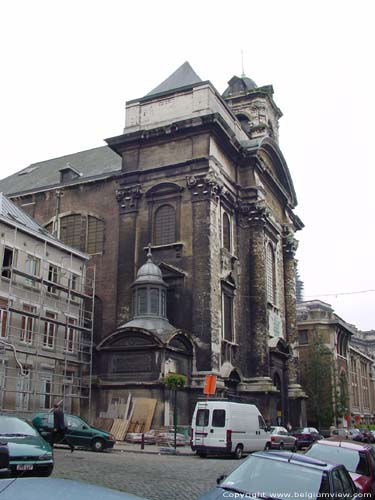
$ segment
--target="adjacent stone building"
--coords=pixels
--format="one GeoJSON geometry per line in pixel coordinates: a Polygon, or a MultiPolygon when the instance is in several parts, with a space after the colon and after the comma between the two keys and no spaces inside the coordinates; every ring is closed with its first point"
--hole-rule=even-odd
{"type": "MultiPolygon", "coordinates": [[[[335,313],[330,305],[320,300],[314,300],[299,303],[297,307],[298,343],[299,356],[303,370],[303,361],[309,354],[309,346],[319,337],[332,354],[333,363],[331,372],[332,402],[334,416],[332,424],[343,426],[373,423],[375,414],[374,358],[359,348],[357,340],[355,336],[358,332],[354,326],[347,323],[335,313]],[[341,408],[343,414],[337,415],[337,409],[345,400],[345,410],[341,408]]],[[[311,419],[309,413],[306,418],[311,419]]],[[[311,425],[316,423],[310,420],[311,425]]]]}
{"type": "Polygon", "coordinates": [[[209,81],[202,81],[187,62],[145,97],[127,102],[125,128],[121,135],[107,139],[108,146],[34,164],[0,183],[0,188],[64,241],[90,254],[97,268],[95,341],[96,351],[94,372],[96,411],[105,410],[111,402],[130,393],[159,399],[155,419],[156,424],[169,424],[169,396],[161,381],[167,372],[178,372],[187,376],[188,384],[180,398],[180,422],[188,424],[196,399],[201,396],[206,374],[217,374],[217,395],[234,397],[256,403],[271,422],[282,421],[298,425],[304,422],[304,394],[299,384],[296,345],[295,233],[304,226],[294,211],[297,201],[289,170],[278,144],[280,110],[273,101],[273,86],[259,87],[248,77],[233,77],[222,96],[209,81]]]}

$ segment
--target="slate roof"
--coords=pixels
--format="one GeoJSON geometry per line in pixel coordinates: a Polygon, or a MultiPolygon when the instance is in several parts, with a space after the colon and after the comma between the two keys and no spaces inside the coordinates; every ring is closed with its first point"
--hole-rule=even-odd
{"type": "Polygon", "coordinates": [[[173,73],[169,77],[147,94],[149,96],[156,94],[167,92],[172,90],[202,82],[200,78],[195,72],[187,60],[173,73]]]}
{"type": "Polygon", "coordinates": [[[12,195],[36,191],[50,187],[61,185],[61,175],[60,170],[65,169],[67,166],[79,173],[79,177],[68,184],[77,183],[91,179],[106,177],[121,170],[121,158],[107,146],[100,147],[32,164],[20,171],[0,181],[0,191],[7,195],[12,195]]]}

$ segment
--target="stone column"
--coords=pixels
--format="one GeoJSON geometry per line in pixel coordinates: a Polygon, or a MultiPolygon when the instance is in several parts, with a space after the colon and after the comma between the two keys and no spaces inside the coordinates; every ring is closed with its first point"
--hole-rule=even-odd
{"type": "Polygon", "coordinates": [[[132,300],[132,292],[131,285],[135,278],[136,243],[137,239],[137,224],[138,202],[142,195],[140,184],[119,188],[116,193],[116,197],[119,204],[119,215],[120,219],[119,228],[118,259],[117,292],[117,325],[122,324],[130,320],[131,316],[132,300]]]}

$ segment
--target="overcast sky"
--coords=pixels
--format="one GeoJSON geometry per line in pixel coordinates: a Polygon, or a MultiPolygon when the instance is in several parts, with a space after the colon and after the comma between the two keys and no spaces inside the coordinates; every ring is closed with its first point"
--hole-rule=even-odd
{"type": "Polygon", "coordinates": [[[306,226],[297,236],[300,242],[298,253],[300,275],[305,285],[305,299],[319,298],[331,304],[343,319],[361,329],[375,329],[374,198],[375,183],[373,146],[375,110],[374,98],[375,80],[374,1],[235,0],[143,1],[97,0],[13,0],[0,3],[0,33],[1,61],[0,96],[1,178],[5,177],[35,162],[103,145],[103,139],[122,133],[125,119],[125,101],[144,96],[187,60],[202,79],[211,81],[220,92],[224,92],[228,79],[242,73],[241,50],[246,74],[259,85],[273,84],[275,101],[284,114],[280,121],[280,145],[292,175],[299,203],[296,211],[306,226]]]}

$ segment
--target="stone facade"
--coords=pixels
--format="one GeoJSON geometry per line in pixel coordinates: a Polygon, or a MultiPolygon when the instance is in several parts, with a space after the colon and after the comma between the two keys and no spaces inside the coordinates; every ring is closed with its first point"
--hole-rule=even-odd
{"type": "Polygon", "coordinates": [[[340,393],[345,393],[347,397],[347,406],[345,415],[334,415],[334,425],[349,426],[356,424],[368,424],[374,421],[375,402],[374,375],[374,359],[357,346],[358,342],[355,336],[358,332],[354,326],[347,323],[334,313],[330,305],[318,300],[299,303],[297,307],[298,342],[299,355],[302,361],[308,354],[308,348],[314,338],[321,337],[325,346],[333,353],[332,379],[333,395],[332,394],[333,407],[335,407],[335,399],[340,398],[340,393]]]}
{"type": "MultiPolygon", "coordinates": [[[[278,145],[278,123],[281,113],[274,103],[272,86],[258,87],[250,79],[234,77],[222,97],[210,82],[203,82],[184,65],[186,79],[177,84],[180,68],[173,80],[175,86],[161,85],[158,92],[127,103],[124,134],[107,139],[109,149],[118,156],[120,167],[94,178],[85,173],[77,180],[66,175],[67,182],[51,186],[48,190],[40,186],[19,193],[14,184],[10,192],[19,204],[32,203],[33,216],[42,223],[49,224],[67,214],[86,213],[101,219],[104,224],[105,236],[103,250],[91,256],[97,267],[97,318],[95,332],[97,350],[94,370],[97,412],[104,410],[112,398],[125,397],[129,392],[155,397],[159,400],[157,414],[158,424],[168,424],[169,397],[161,381],[165,373],[178,370],[188,377],[188,385],[182,392],[180,421],[188,425],[195,401],[202,395],[205,374],[217,374],[217,395],[235,397],[255,403],[272,423],[289,421],[295,426],[303,423],[304,394],[299,384],[296,341],[294,233],[304,226],[294,212],[297,201],[288,167],[278,145]],[[135,329],[125,325],[130,324],[134,313],[132,285],[139,269],[145,262],[145,250],[150,242],[154,264],[158,265],[168,286],[167,313],[173,331],[157,332],[152,328],[135,329]],[[121,352],[133,352],[133,359],[121,360],[121,352]]],[[[72,155],[68,163],[79,172],[72,155]]]]}

